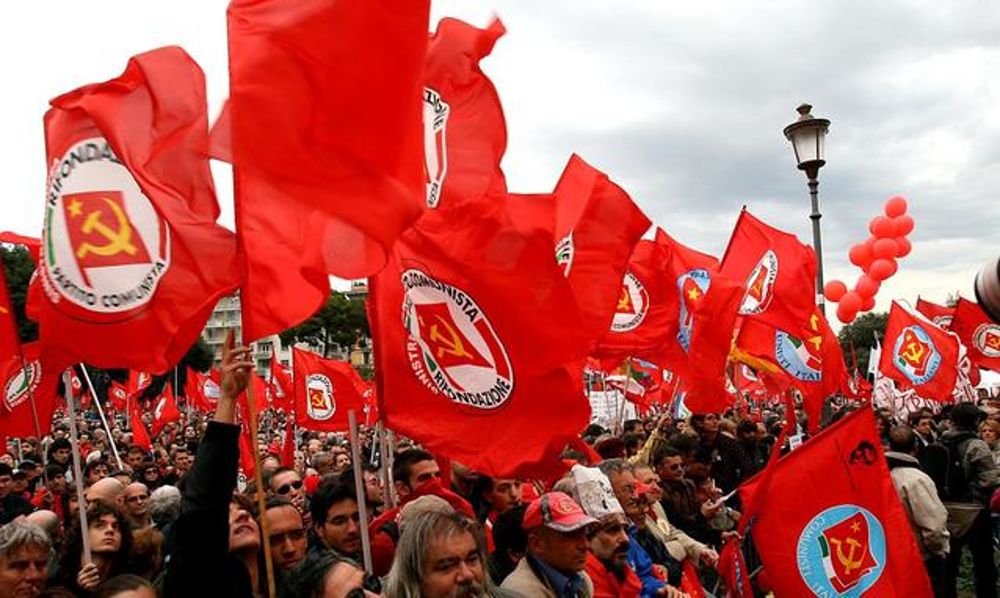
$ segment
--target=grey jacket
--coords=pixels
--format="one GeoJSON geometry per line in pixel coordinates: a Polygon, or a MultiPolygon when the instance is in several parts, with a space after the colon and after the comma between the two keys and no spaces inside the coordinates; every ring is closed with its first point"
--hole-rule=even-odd
{"type": "Polygon", "coordinates": [[[948,512],[939,497],[934,483],[930,477],[922,471],[916,458],[902,453],[887,451],[885,456],[890,466],[893,484],[903,504],[920,546],[922,555],[925,559],[931,556],[945,557],[949,551],[949,534],[947,527],[948,512]]]}

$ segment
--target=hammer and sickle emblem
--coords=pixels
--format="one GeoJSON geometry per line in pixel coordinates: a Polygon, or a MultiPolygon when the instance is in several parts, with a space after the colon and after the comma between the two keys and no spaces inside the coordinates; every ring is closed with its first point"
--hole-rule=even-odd
{"type": "Polygon", "coordinates": [[[472,354],[465,348],[460,336],[456,330],[445,320],[440,315],[434,315],[438,323],[431,324],[429,331],[430,333],[430,340],[437,344],[436,355],[440,359],[445,353],[457,357],[473,358],[472,354]],[[439,325],[446,331],[447,335],[441,333],[439,325]]]}
{"type": "Polygon", "coordinates": [[[310,389],[310,402],[312,407],[318,409],[324,408],[326,405],[324,398],[324,394],[321,390],[315,389],[310,389]]]}
{"type": "Polygon", "coordinates": [[[617,306],[617,310],[621,312],[630,310],[631,298],[627,286],[622,286],[621,290],[621,294],[617,306]]]}
{"type": "Polygon", "coordinates": [[[88,242],[82,243],[76,251],[76,256],[81,259],[92,253],[99,256],[108,257],[123,252],[129,255],[135,255],[138,250],[131,240],[133,231],[126,216],[119,205],[107,197],[102,197],[103,201],[108,205],[117,221],[118,228],[116,230],[105,224],[101,219],[101,212],[96,210],[88,214],[81,228],[82,232],[87,233],[96,232],[108,241],[103,245],[95,245],[88,242]]]}
{"type": "MultiPolygon", "coordinates": [[[[1000,336],[991,334],[987,336],[986,343],[988,347],[993,349],[1000,350],[1000,336]]],[[[1,312],[4,308],[0,308],[1,312]]]]}
{"type": "Polygon", "coordinates": [[[835,548],[836,556],[841,565],[843,565],[845,574],[849,574],[854,570],[860,568],[864,561],[863,554],[858,555],[858,549],[862,548],[862,544],[853,538],[848,538],[844,543],[839,540],[831,538],[830,541],[835,548]],[[848,551],[846,555],[844,553],[844,544],[848,545],[848,551]]]}
{"type": "Polygon", "coordinates": [[[869,441],[861,441],[851,453],[849,459],[849,464],[853,465],[859,461],[867,465],[872,465],[875,461],[875,448],[869,441]]]}
{"type": "Polygon", "coordinates": [[[918,364],[921,362],[927,348],[922,343],[914,342],[906,343],[905,350],[900,353],[907,361],[914,364],[918,364]]]}

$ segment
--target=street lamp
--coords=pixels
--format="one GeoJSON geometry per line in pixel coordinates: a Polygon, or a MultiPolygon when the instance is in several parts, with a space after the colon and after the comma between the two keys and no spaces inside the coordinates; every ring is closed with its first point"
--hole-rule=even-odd
{"type": "Polygon", "coordinates": [[[815,118],[810,113],[812,106],[808,104],[802,104],[797,109],[799,116],[798,120],[784,128],[784,135],[792,144],[798,168],[807,175],[812,210],[811,215],[814,247],[817,259],[817,301],[821,310],[825,315],[825,302],[823,296],[824,279],[821,237],[819,221],[821,217],[818,206],[818,171],[825,164],[824,153],[824,142],[830,123],[829,119],[815,118]]]}

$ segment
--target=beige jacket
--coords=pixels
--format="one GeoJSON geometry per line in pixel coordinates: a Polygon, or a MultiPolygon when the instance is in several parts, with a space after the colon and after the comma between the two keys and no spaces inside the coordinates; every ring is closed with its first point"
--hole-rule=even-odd
{"type": "MultiPolygon", "coordinates": [[[[500,587],[505,590],[509,590],[526,598],[557,598],[555,592],[541,572],[536,573],[525,556],[520,561],[515,569],[503,581],[500,587]]],[[[579,571],[584,583],[578,598],[592,598],[594,592],[593,583],[585,571],[579,571]]]]}
{"type": "Polygon", "coordinates": [[[947,529],[948,512],[939,497],[934,483],[930,477],[919,468],[919,463],[915,457],[901,453],[888,451],[884,454],[891,467],[891,477],[895,488],[903,504],[915,533],[924,559],[931,555],[942,557],[946,556],[950,549],[949,533],[947,529]]]}
{"type": "Polygon", "coordinates": [[[669,523],[665,512],[660,504],[656,503],[652,506],[653,515],[646,514],[646,527],[659,539],[664,543],[669,553],[675,560],[682,561],[686,557],[691,559],[697,564],[700,560],[701,553],[708,547],[689,536],[683,531],[669,523]]]}

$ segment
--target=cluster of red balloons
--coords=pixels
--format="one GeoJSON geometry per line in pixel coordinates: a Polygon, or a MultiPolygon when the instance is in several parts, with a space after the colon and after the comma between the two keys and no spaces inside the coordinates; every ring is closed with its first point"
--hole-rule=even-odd
{"type": "Polygon", "coordinates": [[[859,312],[869,311],[874,308],[876,295],[882,283],[898,271],[898,260],[909,254],[913,248],[907,236],[914,230],[915,221],[907,212],[907,199],[896,195],[885,202],[883,215],[876,216],[870,221],[868,229],[871,234],[864,242],[853,245],[848,254],[851,262],[863,271],[856,282],[853,290],[849,291],[845,283],[838,280],[832,280],[824,286],[824,295],[828,301],[837,302],[837,317],[843,323],[851,323],[859,312]]]}

